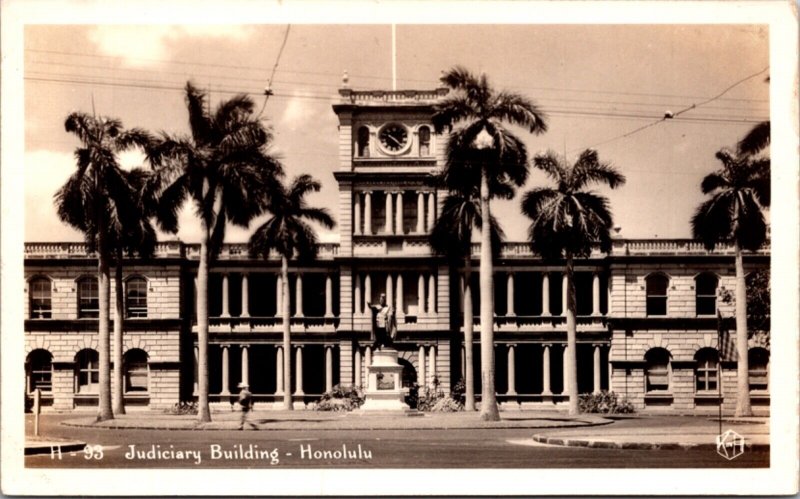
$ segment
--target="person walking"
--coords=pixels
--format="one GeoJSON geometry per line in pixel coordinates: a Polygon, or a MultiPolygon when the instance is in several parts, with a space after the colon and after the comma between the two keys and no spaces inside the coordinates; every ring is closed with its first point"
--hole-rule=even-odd
{"type": "Polygon", "coordinates": [[[249,424],[253,429],[258,427],[248,420],[248,415],[251,411],[253,402],[252,399],[252,394],[249,390],[247,384],[241,383],[237,386],[240,390],[238,401],[241,407],[241,414],[239,430],[243,430],[245,423],[249,424]]]}

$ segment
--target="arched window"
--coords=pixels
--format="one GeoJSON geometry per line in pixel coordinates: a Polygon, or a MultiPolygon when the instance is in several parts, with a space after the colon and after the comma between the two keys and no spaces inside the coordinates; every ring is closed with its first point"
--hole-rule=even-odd
{"type": "Polygon", "coordinates": [[[77,353],[75,358],[76,366],[76,393],[83,393],[94,394],[98,393],[99,373],[98,351],[91,349],[83,349],[77,353]]]}
{"type": "Polygon", "coordinates": [[[749,372],[749,380],[750,390],[768,390],[768,373],[769,353],[766,349],[759,347],[748,350],[749,372]]]}
{"type": "Polygon", "coordinates": [[[99,294],[97,277],[84,277],[79,280],[77,284],[78,292],[78,318],[98,318],[99,314],[99,294]]]}
{"type": "Polygon", "coordinates": [[[30,319],[47,319],[51,318],[52,308],[52,297],[51,293],[52,289],[51,280],[42,277],[32,279],[29,283],[30,315],[30,319]]]}
{"type": "Polygon", "coordinates": [[[645,370],[646,392],[666,392],[670,390],[670,354],[665,348],[654,348],[649,350],[645,355],[646,366],[645,370]]]}
{"type": "Polygon", "coordinates": [[[30,352],[26,360],[27,376],[27,392],[32,392],[38,388],[43,392],[52,392],[52,355],[47,350],[41,349],[37,349],[30,352]]]}
{"type": "Polygon", "coordinates": [[[368,128],[364,126],[359,128],[357,138],[357,149],[358,157],[364,158],[368,158],[370,155],[369,147],[370,137],[370,133],[368,128]]]}
{"type": "Polygon", "coordinates": [[[147,289],[148,287],[146,279],[139,277],[132,277],[126,283],[126,307],[127,317],[140,318],[147,318],[147,289]]]}
{"type": "Polygon", "coordinates": [[[125,392],[148,392],[148,357],[146,352],[140,349],[131,349],[126,352],[123,359],[123,366],[125,388],[125,392]]]}
{"type": "Polygon", "coordinates": [[[661,274],[651,274],[646,279],[646,312],[648,316],[660,316],[667,315],[667,292],[669,281],[665,275],[661,274]]]}
{"type": "Polygon", "coordinates": [[[716,349],[708,348],[703,348],[696,353],[695,357],[696,365],[695,370],[696,392],[711,392],[715,393],[718,391],[719,369],[719,355],[716,349]]]}
{"type": "Polygon", "coordinates": [[[429,127],[424,126],[419,129],[418,135],[419,139],[419,152],[420,156],[429,156],[430,154],[431,133],[429,127]]]}
{"type": "Polygon", "coordinates": [[[716,306],[718,279],[714,274],[708,273],[704,273],[697,276],[695,284],[696,294],[696,315],[715,315],[717,310],[716,306]]]}

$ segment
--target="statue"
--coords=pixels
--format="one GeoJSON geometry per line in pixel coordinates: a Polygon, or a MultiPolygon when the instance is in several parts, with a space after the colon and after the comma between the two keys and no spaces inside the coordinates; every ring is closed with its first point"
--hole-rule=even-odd
{"type": "Polygon", "coordinates": [[[368,302],[367,305],[372,312],[372,318],[371,339],[373,342],[373,349],[376,350],[383,347],[392,348],[394,340],[397,334],[397,326],[394,308],[387,304],[385,294],[381,294],[379,304],[373,305],[368,302]]]}

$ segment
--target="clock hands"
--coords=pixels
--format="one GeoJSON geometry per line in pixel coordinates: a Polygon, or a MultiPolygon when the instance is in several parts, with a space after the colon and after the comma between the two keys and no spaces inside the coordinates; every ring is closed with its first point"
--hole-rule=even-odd
{"type": "Polygon", "coordinates": [[[390,139],[396,144],[398,148],[401,147],[401,144],[397,138],[390,134],[387,134],[386,137],[390,139]]]}

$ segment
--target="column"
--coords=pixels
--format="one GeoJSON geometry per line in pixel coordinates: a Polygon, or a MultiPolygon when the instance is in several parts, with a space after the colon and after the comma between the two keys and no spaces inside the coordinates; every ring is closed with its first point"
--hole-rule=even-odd
{"type": "Polygon", "coordinates": [[[600,312],[600,275],[596,271],[593,275],[593,284],[592,288],[593,294],[593,298],[592,305],[593,303],[592,312],[592,316],[597,316],[601,315],[600,312]]]}
{"type": "Polygon", "coordinates": [[[325,317],[333,317],[333,308],[332,310],[333,301],[332,276],[327,273],[325,283],[325,317]]]}
{"type": "Polygon", "coordinates": [[[284,388],[284,367],[283,350],[281,346],[276,346],[276,390],[275,395],[283,395],[284,393],[283,386],[284,388]]]}
{"type": "Polygon", "coordinates": [[[551,375],[550,358],[550,354],[551,344],[543,344],[543,357],[542,361],[543,369],[543,388],[542,395],[552,395],[551,386],[551,375]]]}
{"type": "Polygon", "coordinates": [[[366,304],[372,301],[371,277],[369,273],[366,273],[364,280],[364,305],[363,310],[365,314],[369,314],[366,304]]]}
{"type": "Polygon", "coordinates": [[[420,273],[418,280],[418,316],[424,316],[426,304],[425,299],[425,278],[423,273],[420,273]]]}
{"type": "Polygon", "coordinates": [[[303,386],[303,345],[297,345],[295,352],[296,357],[295,360],[295,378],[296,382],[294,395],[304,395],[303,386]]]}
{"type": "Polygon", "coordinates": [[[431,345],[429,349],[429,360],[428,364],[429,374],[429,382],[432,387],[434,384],[434,379],[436,376],[436,345],[431,345]]]}
{"type": "Polygon", "coordinates": [[[567,277],[566,273],[562,273],[562,303],[561,316],[566,316],[567,306],[568,291],[567,286],[567,277]]]}
{"type": "Polygon", "coordinates": [[[277,274],[276,279],[276,311],[275,316],[279,318],[282,314],[282,276],[279,274],[277,274]]]}
{"type": "Polygon", "coordinates": [[[228,278],[228,274],[222,274],[222,310],[221,317],[230,317],[229,308],[229,291],[228,284],[229,286],[228,278]]]}
{"type": "Polygon", "coordinates": [[[569,350],[567,344],[564,344],[563,352],[562,367],[562,394],[567,394],[568,371],[568,363],[567,359],[569,350]]]}
{"type": "Polygon", "coordinates": [[[295,317],[303,317],[303,287],[302,274],[297,272],[296,277],[296,295],[295,299],[296,305],[296,310],[295,317]]]}
{"type": "Polygon", "coordinates": [[[551,316],[550,305],[550,296],[549,273],[545,271],[542,275],[542,316],[551,316]]]}
{"type": "Polygon", "coordinates": [[[508,373],[508,386],[507,395],[516,395],[515,378],[515,368],[516,364],[515,359],[515,344],[509,344],[507,353],[508,373]]]}
{"type": "Polygon", "coordinates": [[[354,192],[354,208],[353,212],[354,220],[354,235],[361,235],[361,200],[360,202],[361,194],[358,192],[354,192]]]}
{"type": "Polygon", "coordinates": [[[249,386],[249,345],[241,345],[241,383],[249,386]]]}
{"type": "Polygon", "coordinates": [[[242,273],[241,296],[241,317],[249,317],[249,288],[248,273],[242,273]]]}
{"type": "Polygon", "coordinates": [[[370,190],[364,193],[364,235],[372,235],[372,217],[371,194],[370,190]]]}
{"type": "Polygon", "coordinates": [[[425,346],[421,345],[419,348],[418,359],[417,380],[417,384],[423,387],[427,385],[426,380],[427,373],[426,370],[426,365],[425,346]]]}
{"type": "Polygon", "coordinates": [[[424,209],[425,207],[424,194],[422,191],[418,191],[417,196],[417,222],[416,231],[419,235],[425,232],[424,227],[425,218],[424,217],[424,209]]]}
{"type": "Polygon", "coordinates": [[[353,311],[356,316],[362,314],[363,306],[361,290],[361,274],[356,272],[354,276],[355,283],[354,288],[354,299],[353,303],[354,309],[353,311]]]}
{"type": "Polygon", "coordinates": [[[385,195],[385,234],[393,234],[393,210],[392,193],[386,190],[385,195]]]}
{"type": "Polygon", "coordinates": [[[325,345],[325,388],[326,392],[331,392],[333,385],[333,368],[332,345],[325,345]]]}
{"type": "Polygon", "coordinates": [[[229,345],[222,345],[222,384],[221,395],[230,395],[229,386],[229,345]]]}
{"type": "Polygon", "coordinates": [[[385,287],[386,301],[388,306],[393,306],[394,290],[394,285],[392,275],[389,271],[386,277],[385,287]]]}
{"type": "Polygon", "coordinates": [[[460,349],[461,355],[461,366],[460,373],[462,378],[466,381],[466,351],[465,347],[463,345],[460,349]]]}
{"type": "Polygon", "coordinates": [[[432,315],[436,313],[436,277],[434,271],[429,275],[428,286],[428,313],[432,315]]]}
{"type": "Polygon", "coordinates": [[[507,276],[507,309],[506,316],[515,316],[514,303],[514,273],[509,272],[507,276]]]}
{"type": "Polygon", "coordinates": [[[360,347],[357,343],[355,346],[354,359],[354,386],[362,386],[362,360],[360,347]]]}
{"type": "Polygon", "coordinates": [[[601,390],[601,344],[594,344],[593,361],[593,393],[599,393],[601,390]]]}
{"type": "Polygon", "coordinates": [[[365,354],[364,363],[366,371],[365,376],[365,384],[367,389],[373,389],[377,388],[370,386],[369,377],[369,368],[372,363],[372,350],[371,346],[365,346],[365,354]]]}
{"type": "Polygon", "coordinates": [[[435,192],[429,192],[428,194],[427,223],[427,227],[429,233],[431,231],[435,222],[435,192]]]}
{"type": "Polygon", "coordinates": [[[199,347],[194,345],[194,361],[193,378],[194,382],[193,389],[193,393],[196,394],[198,390],[199,378],[199,347]]]}
{"type": "Polygon", "coordinates": [[[396,280],[396,312],[399,317],[405,315],[404,306],[404,288],[403,277],[402,273],[398,273],[396,280]]]}
{"type": "Polygon", "coordinates": [[[403,192],[399,191],[396,195],[396,234],[403,235],[404,233],[403,214],[404,216],[403,201],[403,192]]]}

